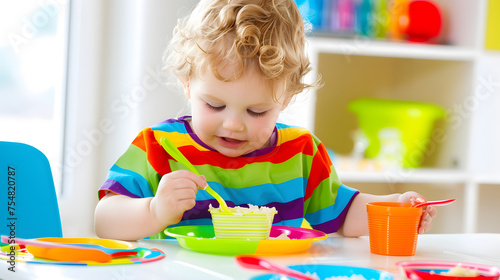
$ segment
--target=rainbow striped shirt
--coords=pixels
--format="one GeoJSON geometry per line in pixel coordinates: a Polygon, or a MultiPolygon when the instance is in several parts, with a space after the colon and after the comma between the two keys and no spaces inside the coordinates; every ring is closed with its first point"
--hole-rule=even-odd
{"type": "MultiPolygon", "coordinates": [[[[160,137],[168,137],[207,180],[209,185],[224,198],[229,206],[241,205],[245,207],[249,204],[276,208],[278,212],[272,224],[300,227],[304,217],[313,228],[328,233],[336,232],[344,222],[347,211],[358,191],[341,184],[323,144],[313,135],[304,128],[290,126],[278,123],[275,128],[276,140],[274,145],[255,151],[250,154],[235,158],[227,157],[210,148],[200,140],[192,130],[188,122],[190,117],[186,116],[178,119],[170,119],[141,131],[127,150],[110,169],[106,180],[99,190],[99,199],[109,191],[134,198],[151,197],[155,195],[160,178],[170,172],[187,168],[175,161],[159,144],[160,137]]],[[[206,192],[201,190],[197,192],[195,207],[185,212],[180,223],[171,226],[211,224],[211,217],[208,209],[209,203],[217,208],[218,202],[206,192]]]]}

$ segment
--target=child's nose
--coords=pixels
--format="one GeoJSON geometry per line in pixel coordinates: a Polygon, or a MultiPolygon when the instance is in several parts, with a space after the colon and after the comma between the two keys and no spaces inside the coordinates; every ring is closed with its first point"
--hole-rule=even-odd
{"type": "Polygon", "coordinates": [[[240,116],[236,115],[229,115],[225,117],[223,121],[223,128],[224,128],[231,131],[243,131],[245,127],[243,119],[240,116]]]}

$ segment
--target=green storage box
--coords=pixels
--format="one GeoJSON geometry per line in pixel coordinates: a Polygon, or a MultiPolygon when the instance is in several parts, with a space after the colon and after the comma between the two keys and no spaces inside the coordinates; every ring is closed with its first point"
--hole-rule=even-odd
{"type": "Polygon", "coordinates": [[[357,115],[359,126],[370,141],[370,143],[365,153],[366,158],[375,158],[378,154],[381,148],[380,141],[378,134],[381,129],[388,128],[392,128],[400,131],[401,139],[405,146],[402,150],[403,166],[409,168],[413,168],[420,167],[423,161],[425,153],[425,148],[421,148],[427,146],[432,134],[436,120],[443,118],[445,115],[445,111],[436,105],[416,102],[367,98],[362,98],[349,103],[349,110],[357,115]]]}

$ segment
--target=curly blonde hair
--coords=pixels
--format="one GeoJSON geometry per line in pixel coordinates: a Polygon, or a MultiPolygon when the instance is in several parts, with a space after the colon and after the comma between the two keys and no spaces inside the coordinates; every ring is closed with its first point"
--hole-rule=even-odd
{"type": "Polygon", "coordinates": [[[305,26],[298,9],[293,0],[201,0],[189,16],[179,20],[164,58],[165,65],[164,69],[170,70],[183,84],[187,83],[192,75],[197,75],[202,71],[210,70],[216,78],[222,81],[232,81],[238,79],[248,67],[255,67],[263,78],[272,86],[283,85],[285,92],[291,97],[310,87],[318,85],[318,81],[311,84],[303,83],[303,78],[311,69],[305,46],[305,26]],[[229,65],[232,73],[224,76],[223,72],[229,65]]]}

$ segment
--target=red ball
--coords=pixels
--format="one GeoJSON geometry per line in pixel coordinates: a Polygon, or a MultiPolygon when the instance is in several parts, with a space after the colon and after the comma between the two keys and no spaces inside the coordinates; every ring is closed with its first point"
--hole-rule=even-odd
{"type": "Polygon", "coordinates": [[[426,0],[414,0],[409,3],[408,10],[408,16],[409,20],[407,29],[406,30],[406,34],[409,41],[418,42],[427,42],[431,39],[439,35],[442,25],[442,19],[440,10],[438,6],[434,2],[426,0]]]}

